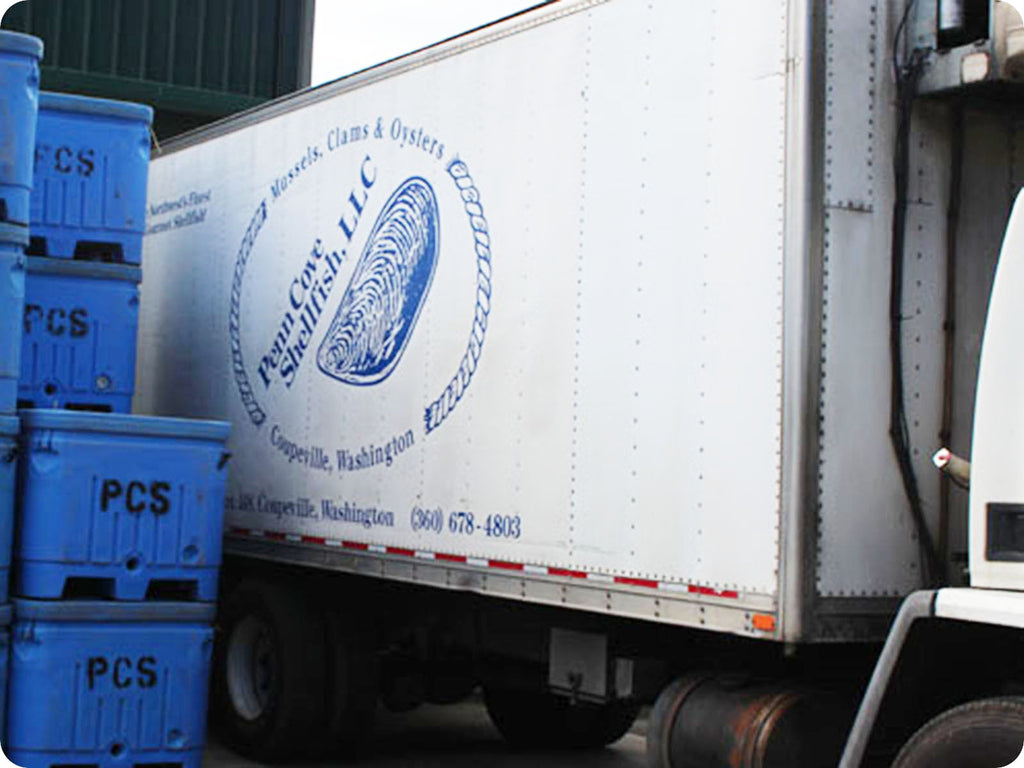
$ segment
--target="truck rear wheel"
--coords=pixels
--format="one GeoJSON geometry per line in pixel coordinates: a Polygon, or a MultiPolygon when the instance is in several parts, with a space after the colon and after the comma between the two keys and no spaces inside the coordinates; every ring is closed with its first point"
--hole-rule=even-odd
{"type": "Polygon", "coordinates": [[[891,768],[975,768],[979,766],[1005,766],[1013,762],[1021,753],[1024,746],[1024,699],[1007,697],[975,701],[953,708],[930,720],[906,743],[891,768]]]}
{"type": "Polygon", "coordinates": [[[634,722],[640,706],[629,701],[618,701],[601,704],[582,702],[573,703],[569,699],[544,691],[525,691],[485,686],[484,697],[489,716],[505,740],[513,746],[523,748],[572,748],[579,749],[598,748],[611,744],[624,736],[634,722]]]}
{"type": "Polygon", "coordinates": [[[309,731],[322,719],[325,702],[325,652],[323,619],[297,595],[275,584],[259,581],[245,581],[236,587],[222,603],[218,624],[220,629],[213,685],[214,716],[229,746],[241,754],[262,761],[282,760],[296,755],[299,745],[311,743],[309,731]]]}

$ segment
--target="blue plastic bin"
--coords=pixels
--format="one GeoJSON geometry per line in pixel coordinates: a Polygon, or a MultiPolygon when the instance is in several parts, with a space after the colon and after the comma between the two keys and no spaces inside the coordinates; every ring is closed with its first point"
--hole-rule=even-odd
{"type": "Polygon", "coordinates": [[[43,53],[43,42],[38,38],[14,32],[0,31],[0,102],[4,107],[0,112],[0,222],[9,222],[26,226],[29,221],[30,194],[33,184],[33,164],[38,102],[39,76],[39,63],[43,53]]]}
{"type": "Polygon", "coordinates": [[[23,251],[28,241],[28,229],[23,227],[0,223],[0,413],[13,413],[17,396],[21,351],[26,261],[23,251]]]}
{"type": "Polygon", "coordinates": [[[8,604],[0,605],[0,744],[6,744],[6,739],[4,733],[4,728],[6,721],[6,706],[10,649],[10,626],[12,619],[12,606],[8,604]]]}
{"type": "Polygon", "coordinates": [[[205,601],[215,600],[221,554],[227,455],[224,448],[230,426],[223,422],[45,410],[22,411],[18,529],[15,538],[15,595],[34,598],[107,597],[123,600],[174,598],[205,601]]]}
{"type": "Polygon", "coordinates": [[[68,408],[129,413],[134,388],[140,269],[132,266],[28,257],[18,396],[18,407],[68,408]]]}
{"type": "Polygon", "coordinates": [[[152,109],[144,105],[65,94],[41,92],[35,151],[35,177],[31,200],[32,255],[140,264],[142,237],[144,233],[152,109]]]}
{"type": "Polygon", "coordinates": [[[11,639],[9,706],[4,750],[13,763],[26,768],[61,765],[94,765],[100,768],[131,768],[139,763],[199,767],[205,738],[206,701],[211,660],[213,605],[195,603],[118,603],[83,601],[51,602],[15,600],[11,639]]]}
{"type": "Polygon", "coordinates": [[[8,594],[16,487],[18,448],[19,420],[13,416],[0,416],[0,604],[6,603],[8,594]]]}

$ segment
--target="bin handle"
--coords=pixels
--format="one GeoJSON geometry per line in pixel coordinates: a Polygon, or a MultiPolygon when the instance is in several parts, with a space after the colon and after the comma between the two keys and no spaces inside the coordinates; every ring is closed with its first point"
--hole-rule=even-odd
{"type": "Polygon", "coordinates": [[[224,451],[221,455],[217,465],[217,470],[222,470],[226,465],[232,456],[232,452],[228,452],[224,451]]]}

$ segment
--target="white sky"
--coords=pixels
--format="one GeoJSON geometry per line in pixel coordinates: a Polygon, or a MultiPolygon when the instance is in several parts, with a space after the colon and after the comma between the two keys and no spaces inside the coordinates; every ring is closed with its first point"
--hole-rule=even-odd
{"type": "Polygon", "coordinates": [[[541,0],[316,0],[312,66],[312,85],[319,84],[423,47],[537,4],[541,0]]]}

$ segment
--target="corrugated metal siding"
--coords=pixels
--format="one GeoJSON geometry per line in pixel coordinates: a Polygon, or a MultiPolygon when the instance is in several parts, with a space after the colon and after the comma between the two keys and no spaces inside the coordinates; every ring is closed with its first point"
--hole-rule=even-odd
{"type": "Polygon", "coordinates": [[[4,17],[2,27],[26,32],[42,37],[48,46],[43,65],[267,98],[271,98],[309,85],[309,41],[303,39],[312,3],[307,0],[28,0],[13,7],[4,17]]]}
{"type": "Polygon", "coordinates": [[[2,28],[28,32],[44,39],[43,86],[139,100],[141,93],[160,110],[162,100],[175,112],[218,116],[307,86],[310,80],[313,0],[28,0],[13,6],[3,18],[2,28]],[[233,95],[233,99],[216,98],[220,95],[233,95]]]}

